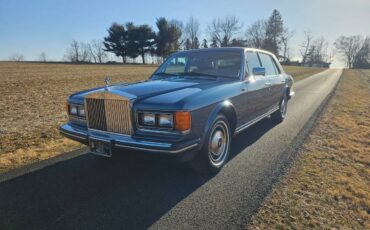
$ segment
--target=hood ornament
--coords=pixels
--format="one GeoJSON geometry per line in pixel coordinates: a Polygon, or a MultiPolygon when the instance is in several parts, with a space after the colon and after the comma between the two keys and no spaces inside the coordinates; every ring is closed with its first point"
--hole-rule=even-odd
{"type": "Polygon", "coordinates": [[[108,88],[111,82],[111,78],[107,76],[104,78],[105,85],[106,83],[106,88],[108,88]]]}

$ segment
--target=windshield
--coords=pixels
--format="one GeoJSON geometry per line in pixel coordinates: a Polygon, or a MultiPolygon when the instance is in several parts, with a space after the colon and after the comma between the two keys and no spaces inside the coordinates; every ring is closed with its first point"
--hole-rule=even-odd
{"type": "Polygon", "coordinates": [[[187,52],[183,53],[175,54],[169,57],[165,62],[155,73],[155,75],[171,76],[176,75],[192,75],[203,76],[226,77],[239,78],[241,70],[241,51],[202,51],[200,52],[187,52]]]}

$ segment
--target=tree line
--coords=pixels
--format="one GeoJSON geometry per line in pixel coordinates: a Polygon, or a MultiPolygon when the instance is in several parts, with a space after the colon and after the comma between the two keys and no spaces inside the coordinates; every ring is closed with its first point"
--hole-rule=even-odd
{"type": "MultiPolygon", "coordinates": [[[[147,24],[137,25],[132,22],[122,24],[115,22],[107,29],[107,35],[101,40],[94,40],[89,43],[73,40],[66,51],[64,59],[71,62],[81,63],[88,62],[102,63],[106,61],[109,53],[119,57],[123,63],[128,62],[128,58],[133,59],[140,58],[142,63],[146,63],[146,56],[163,60],[172,53],[181,50],[188,50],[201,48],[238,46],[256,48],[267,50],[275,54],[282,63],[291,65],[290,56],[290,41],[296,32],[286,27],[281,13],[275,9],[268,18],[256,20],[244,29],[243,23],[235,16],[215,17],[205,28],[203,38],[200,23],[195,17],[190,17],[185,23],[175,19],[169,20],[163,17],[156,19],[155,30],[147,24]]],[[[340,36],[334,43],[334,49],[329,52],[329,42],[323,37],[314,37],[311,31],[304,31],[304,39],[299,45],[298,50],[301,56],[301,61],[294,64],[309,66],[324,64],[330,64],[335,52],[343,58],[348,68],[370,68],[370,37],[363,37],[359,35],[349,36],[340,36]]],[[[14,54],[10,60],[19,61],[25,60],[22,54],[14,54]]],[[[39,61],[47,61],[47,56],[44,52],[39,55],[39,61]]]]}
{"type": "Polygon", "coordinates": [[[259,20],[246,30],[244,37],[240,36],[243,25],[237,17],[233,16],[229,16],[222,18],[218,17],[213,19],[207,26],[206,31],[209,41],[206,38],[200,39],[201,30],[199,21],[193,17],[189,18],[185,25],[180,21],[174,19],[170,20],[163,17],[156,19],[156,33],[148,24],[136,25],[132,22],[121,24],[114,22],[107,30],[107,35],[101,43],[103,47],[99,46],[98,48],[94,45],[73,41],[70,45],[65,57],[70,61],[75,62],[90,62],[88,61],[100,62],[96,56],[97,50],[102,51],[109,52],[122,59],[122,63],[126,63],[128,58],[134,59],[140,56],[143,64],[145,61],[145,55],[149,55],[159,57],[163,60],[170,54],[179,50],[186,50],[213,47],[222,47],[237,46],[261,48],[272,52],[284,60],[288,60],[288,41],[293,36],[294,32],[285,27],[283,21],[281,13],[275,9],[267,20],[259,20]]]}
{"type": "Polygon", "coordinates": [[[360,35],[354,35],[352,36],[341,36],[335,41],[334,45],[341,56],[345,62],[348,68],[365,68],[370,69],[370,37],[365,37],[365,38],[360,35]]]}

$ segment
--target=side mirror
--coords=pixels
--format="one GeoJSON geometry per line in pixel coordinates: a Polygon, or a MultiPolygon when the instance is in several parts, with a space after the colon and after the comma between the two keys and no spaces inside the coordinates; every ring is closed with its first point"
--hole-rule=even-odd
{"type": "Polygon", "coordinates": [[[266,71],[264,67],[254,67],[253,70],[253,75],[259,76],[257,75],[262,76],[260,75],[264,76],[266,71]]]}

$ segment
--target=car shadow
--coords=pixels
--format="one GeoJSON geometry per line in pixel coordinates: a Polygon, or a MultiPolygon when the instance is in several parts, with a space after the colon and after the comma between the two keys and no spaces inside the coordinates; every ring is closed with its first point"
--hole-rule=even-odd
{"type": "MultiPolygon", "coordinates": [[[[175,163],[168,160],[143,160],[130,154],[126,154],[117,158],[113,161],[89,154],[85,154],[78,157],[58,163],[0,184],[0,229],[100,229],[104,228],[111,229],[146,229],[178,203],[211,179],[211,176],[199,176],[186,164],[175,163]]],[[[231,160],[250,145],[254,143],[264,134],[276,125],[270,119],[266,119],[251,127],[234,138],[231,154],[231,160]]]]}

